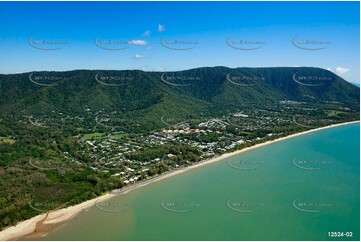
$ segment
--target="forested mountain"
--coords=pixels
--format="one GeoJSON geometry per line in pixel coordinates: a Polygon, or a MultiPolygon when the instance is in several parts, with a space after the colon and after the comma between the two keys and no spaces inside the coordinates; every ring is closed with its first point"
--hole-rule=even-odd
{"type": "Polygon", "coordinates": [[[340,102],[346,105],[359,106],[359,88],[347,82],[340,77],[325,69],[305,67],[257,68],[206,67],[176,72],[145,72],[137,70],[127,71],[80,70],[63,72],[40,72],[6,75],[0,75],[0,107],[3,113],[30,115],[41,115],[53,112],[61,112],[67,114],[83,114],[90,110],[94,112],[102,110],[106,112],[115,111],[135,120],[139,118],[147,120],[151,116],[173,113],[177,115],[198,115],[218,114],[227,111],[236,110],[241,107],[260,106],[272,103],[276,104],[282,100],[290,100],[314,103],[335,102],[340,102]]]}

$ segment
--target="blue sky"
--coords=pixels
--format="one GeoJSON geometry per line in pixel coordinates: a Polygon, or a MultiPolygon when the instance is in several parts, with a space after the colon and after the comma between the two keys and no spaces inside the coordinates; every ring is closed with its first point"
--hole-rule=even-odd
{"type": "Polygon", "coordinates": [[[330,69],[350,82],[360,83],[359,28],[359,2],[136,2],[0,2],[0,73],[13,73],[46,70],[103,69],[121,69],[164,70],[179,70],[207,66],[252,67],[300,66],[312,66],[330,69]]]}

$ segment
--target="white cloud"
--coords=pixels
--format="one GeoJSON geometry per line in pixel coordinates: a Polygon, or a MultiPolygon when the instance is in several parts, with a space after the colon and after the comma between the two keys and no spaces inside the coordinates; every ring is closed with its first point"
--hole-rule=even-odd
{"type": "Polygon", "coordinates": [[[145,49],[149,50],[153,48],[152,46],[145,47],[147,48],[145,49]]]}
{"type": "Polygon", "coordinates": [[[144,57],[143,56],[139,54],[137,54],[133,57],[136,59],[140,59],[144,57]]]}
{"type": "Polygon", "coordinates": [[[150,32],[151,31],[147,30],[143,33],[143,36],[150,36],[150,32]]]}
{"type": "Polygon", "coordinates": [[[159,24],[158,27],[158,32],[162,32],[166,30],[164,25],[159,24]]]}
{"type": "Polygon", "coordinates": [[[333,72],[333,70],[329,67],[327,67],[326,70],[333,72]]]}
{"type": "Polygon", "coordinates": [[[148,43],[146,41],[142,40],[132,40],[128,42],[128,44],[137,45],[145,45],[148,43]]]}
{"type": "Polygon", "coordinates": [[[340,67],[336,67],[336,72],[341,75],[346,73],[350,71],[349,70],[348,68],[340,67]]]}

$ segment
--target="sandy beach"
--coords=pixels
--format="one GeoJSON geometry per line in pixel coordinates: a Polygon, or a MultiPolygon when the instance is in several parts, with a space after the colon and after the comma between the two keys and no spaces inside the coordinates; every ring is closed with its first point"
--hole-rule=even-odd
{"type": "Polygon", "coordinates": [[[310,130],[294,134],[284,137],[262,143],[230,153],[224,154],[220,156],[209,159],[188,167],[168,172],[150,179],[140,182],[118,190],[116,190],[101,196],[76,205],[42,214],[27,220],[23,221],[16,225],[8,228],[0,232],[0,240],[14,240],[16,239],[32,233],[36,231],[38,226],[45,225],[51,225],[62,222],[68,221],[85,209],[95,205],[95,203],[105,201],[115,196],[128,193],[129,192],[140,187],[162,180],[201,166],[216,162],[235,155],[280,141],[307,134],[317,131],[334,127],[356,123],[361,121],[354,121],[345,123],[331,125],[310,130]]]}

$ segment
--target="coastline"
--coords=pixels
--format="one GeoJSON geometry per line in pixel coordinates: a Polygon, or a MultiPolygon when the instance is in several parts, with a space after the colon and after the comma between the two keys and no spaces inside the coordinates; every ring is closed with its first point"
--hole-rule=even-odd
{"type": "Polygon", "coordinates": [[[359,123],[361,121],[353,121],[344,123],[330,125],[301,132],[261,143],[239,150],[208,159],[187,167],[165,173],[141,182],[129,186],[124,188],[115,190],[108,193],[73,206],[56,210],[41,214],[27,220],[21,222],[14,226],[7,228],[0,232],[0,240],[16,240],[32,233],[36,231],[39,225],[51,225],[67,221],[79,214],[83,210],[93,206],[98,202],[109,200],[109,199],[118,195],[125,194],[133,190],[146,185],[157,182],[184,172],[219,161],[232,156],[236,155],[271,144],[299,136],[322,130],[351,124],[359,123]]]}

